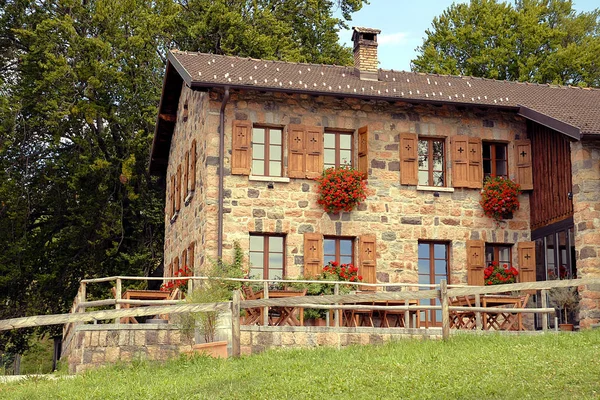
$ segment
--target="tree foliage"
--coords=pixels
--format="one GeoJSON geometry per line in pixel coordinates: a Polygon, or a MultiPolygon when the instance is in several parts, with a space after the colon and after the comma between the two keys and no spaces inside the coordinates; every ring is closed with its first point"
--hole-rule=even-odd
{"type": "MultiPolygon", "coordinates": [[[[164,183],[148,174],[147,165],[168,48],[294,61],[350,63],[350,50],[337,44],[337,32],[352,12],[360,9],[363,0],[308,0],[302,1],[278,0],[78,0],[0,0],[0,303],[0,319],[29,315],[64,312],[68,310],[82,278],[115,275],[147,275],[161,267],[163,246],[164,183]],[[343,18],[332,17],[339,7],[343,18]]],[[[27,346],[27,335],[21,331],[0,335],[0,352],[12,349],[18,351],[27,346]]]]}
{"type": "Polygon", "coordinates": [[[494,79],[588,86],[600,86],[600,65],[596,59],[600,51],[600,9],[589,12],[576,13],[570,0],[516,0],[514,5],[496,0],[473,0],[468,4],[454,4],[433,20],[431,29],[427,30],[423,45],[416,49],[419,54],[412,62],[412,70],[420,72],[486,77],[494,79]]]}

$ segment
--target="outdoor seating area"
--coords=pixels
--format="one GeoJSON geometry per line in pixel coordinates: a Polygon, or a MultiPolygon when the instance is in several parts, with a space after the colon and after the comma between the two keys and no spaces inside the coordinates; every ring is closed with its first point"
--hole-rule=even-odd
{"type": "MultiPolygon", "coordinates": [[[[500,295],[494,294],[480,296],[480,306],[484,308],[499,308],[506,309],[506,311],[499,311],[481,312],[481,324],[483,330],[510,331],[525,331],[522,314],[509,311],[515,308],[526,308],[529,300],[530,294],[520,295],[500,295]]],[[[472,330],[477,329],[477,313],[473,311],[454,310],[449,312],[450,322],[450,328],[472,330]]],[[[450,306],[463,307],[477,307],[475,296],[458,296],[449,300],[450,306]]]]}

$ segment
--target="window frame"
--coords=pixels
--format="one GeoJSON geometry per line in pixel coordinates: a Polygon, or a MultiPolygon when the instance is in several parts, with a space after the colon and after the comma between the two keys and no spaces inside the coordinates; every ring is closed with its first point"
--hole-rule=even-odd
{"type": "Polygon", "coordinates": [[[507,269],[513,266],[512,260],[513,258],[513,244],[499,243],[492,243],[486,242],[484,247],[485,261],[485,265],[489,266],[492,261],[498,261],[499,265],[507,265],[507,269]],[[499,261],[500,255],[500,250],[508,248],[509,254],[509,261],[499,261]],[[489,249],[493,252],[491,261],[488,256],[490,254],[489,249]]]}
{"type": "Polygon", "coordinates": [[[508,149],[508,143],[504,142],[490,141],[482,141],[482,151],[481,155],[482,159],[482,165],[483,179],[485,180],[487,176],[491,177],[491,178],[495,177],[500,176],[506,179],[509,177],[508,149]],[[497,174],[497,161],[504,161],[505,164],[506,174],[500,175],[497,174]],[[498,159],[496,156],[496,146],[503,146],[505,150],[505,159],[498,159]],[[485,151],[484,152],[485,146],[490,146],[490,158],[484,157],[485,151]],[[486,175],[485,167],[486,161],[490,162],[491,171],[486,175]]]}
{"type": "MultiPolygon", "coordinates": [[[[435,278],[440,275],[435,273],[435,260],[443,260],[439,258],[435,258],[435,245],[444,245],[446,250],[444,260],[446,264],[446,272],[444,276],[447,282],[450,282],[450,242],[435,240],[418,240],[418,246],[425,245],[429,245],[428,258],[421,258],[417,248],[417,273],[419,278],[423,275],[420,271],[419,264],[419,260],[428,260],[429,266],[429,271],[427,275],[429,278],[429,284],[435,285],[435,278]]],[[[427,328],[430,324],[433,326],[441,326],[441,315],[439,322],[435,314],[440,314],[439,310],[426,310],[419,313],[424,313],[425,318],[422,318],[427,328]]],[[[439,299],[430,299],[430,305],[439,305],[439,299]]],[[[431,286],[424,289],[419,287],[420,290],[430,290],[434,287],[431,286]]]]}
{"type": "Polygon", "coordinates": [[[446,164],[447,160],[446,153],[446,138],[422,136],[417,136],[417,185],[424,187],[448,187],[447,174],[447,168],[446,164]],[[441,171],[433,169],[433,164],[431,155],[433,152],[433,142],[440,142],[442,145],[442,169],[441,171]],[[420,148],[419,143],[423,141],[428,143],[427,144],[428,169],[422,169],[419,162],[420,154],[420,148]],[[443,185],[439,186],[436,186],[434,180],[434,172],[442,172],[443,185]],[[428,180],[427,184],[421,184],[419,181],[419,173],[423,171],[427,171],[428,175],[428,180]]]}
{"type": "Polygon", "coordinates": [[[353,168],[355,164],[355,136],[354,131],[348,131],[341,129],[325,129],[323,133],[323,169],[331,168],[333,167],[338,168],[343,165],[348,165],[353,168]],[[341,159],[340,154],[341,150],[350,150],[350,163],[346,164],[341,164],[341,159]],[[346,136],[350,136],[350,149],[342,149],[340,143],[340,138],[342,135],[346,136]],[[334,164],[332,167],[331,163],[327,163],[325,159],[326,150],[334,150],[335,158],[334,164]],[[329,147],[325,147],[325,139],[326,135],[335,135],[335,142],[333,148],[329,147]]]}
{"type": "MultiPolygon", "coordinates": [[[[260,253],[257,251],[252,251],[250,241],[251,237],[259,237],[263,238],[262,263],[263,263],[262,267],[263,279],[269,279],[270,266],[269,263],[269,256],[271,253],[269,250],[269,238],[273,237],[277,237],[282,239],[282,252],[274,252],[271,254],[282,254],[282,267],[280,280],[286,276],[286,235],[258,232],[252,232],[249,236],[249,256],[253,253],[260,253]]],[[[250,272],[253,268],[257,270],[256,266],[253,266],[250,260],[250,272]]]]}
{"type": "Polygon", "coordinates": [[[271,126],[263,124],[252,124],[252,135],[250,145],[251,149],[250,168],[250,175],[254,176],[269,177],[284,177],[284,142],[285,138],[284,133],[284,127],[280,126],[271,126]],[[270,135],[271,130],[279,130],[281,135],[281,143],[272,145],[270,135]],[[264,143],[255,143],[254,129],[260,129],[264,130],[264,143]],[[271,146],[279,146],[281,151],[280,160],[271,160],[271,146]],[[261,160],[264,164],[264,174],[257,174],[253,167],[254,160],[261,160]],[[281,171],[279,175],[272,175],[270,169],[270,162],[279,162],[281,165],[281,171]],[[264,158],[255,158],[254,146],[255,144],[264,146],[264,158]]]}
{"type": "Polygon", "coordinates": [[[356,266],[356,252],[355,248],[356,244],[356,238],[349,236],[333,236],[329,235],[327,236],[323,236],[323,265],[327,265],[326,258],[332,256],[331,254],[325,254],[325,241],[330,240],[335,240],[335,249],[334,260],[341,264],[340,260],[342,256],[348,257],[348,254],[341,254],[341,240],[349,240],[351,243],[351,255],[350,253],[351,260],[350,264],[356,266]]]}

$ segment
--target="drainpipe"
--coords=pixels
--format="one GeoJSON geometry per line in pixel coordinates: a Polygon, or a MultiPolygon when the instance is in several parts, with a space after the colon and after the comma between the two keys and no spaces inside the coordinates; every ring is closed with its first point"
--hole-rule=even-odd
{"type": "Polygon", "coordinates": [[[227,101],[228,102],[230,94],[229,91],[229,87],[225,87],[225,91],[220,110],[220,124],[219,155],[219,177],[218,200],[218,244],[217,242],[218,250],[218,260],[221,260],[223,251],[223,207],[224,185],[224,164],[225,148],[224,144],[225,140],[225,116],[224,114],[227,101]]]}

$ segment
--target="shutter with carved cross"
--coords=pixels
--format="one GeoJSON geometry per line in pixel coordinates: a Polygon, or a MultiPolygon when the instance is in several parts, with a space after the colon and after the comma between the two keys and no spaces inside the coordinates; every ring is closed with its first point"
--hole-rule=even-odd
{"type": "Polygon", "coordinates": [[[250,175],[251,151],[251,136],[252,124],[248,121],[241,121],[237,120],[233,121],[231,167],[231,173],[238,175],[250,175]]]}
{"type": "Polygon", "coordinates": [[[319,233],[304,233],[304,277],[306,278],[313,277],[321,273],[323,260],[323,235],[319,233]]]}
{"type": "Polygon", "coordinates": [[[482,162],[482,143],[480,138],[468,138],[468,172],[469,188],[482,188],[483,177],[482,162]]]}
{"type": "MultiPolygon", "coordinates": [[[[363,278],[363,282],[368,283],[377,283],[376,274],[376,239],[375,235],[368,234],[370,235],[362,235],[359,240],[359,273],[363,278]]],[[[376,287],[372,286],[361,286],[361,290],[376,290],[376,287]]]]}
{"type": "Polygon", "coordinates": [[[516,180],[520,185],[522,190],[533,190],[533,185],[532,160],[531,153],[531,144],[530,140],[515,140],[516,166],[516,180]]]}
{"type": "Polygon", "coordinates": [[[467,276],[468,284],[471,285],[484,286],[484,274],[485,262],[484,249],[485,243],[481,240],[469,240],[466,242],[467,258],[467,276]]]}
{"type": "Polygon", "coordinates": [[[469,174],[469,159],[468,155],[469,145],[469,140],[467,136],[455,136],[452,140],[452,183],[453,187],[470,187],[469,174]]]}
{"type": "Polygon", "coordinates": [[[400,183],[404,185],[418,185],[418,138],[416,134],[408,133],[400,133],[400,183]]]}

